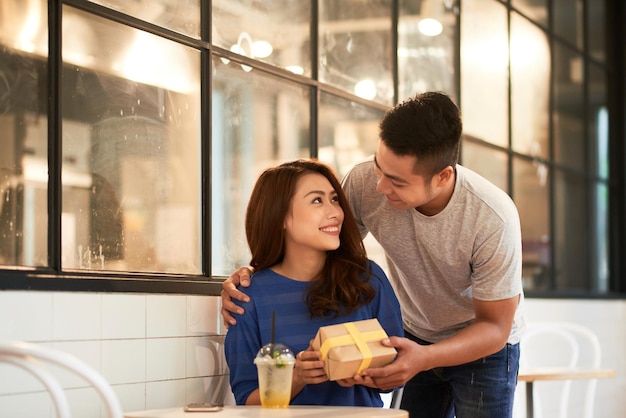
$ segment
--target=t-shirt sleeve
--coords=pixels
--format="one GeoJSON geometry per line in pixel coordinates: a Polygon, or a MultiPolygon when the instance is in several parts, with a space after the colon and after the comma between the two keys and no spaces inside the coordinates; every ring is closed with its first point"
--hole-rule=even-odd
{"type": "Polygon", "coordinates": [[[473,297],[482,300],[498,300],[512,297],[522,293],[521,269],[522,261],[521,235],[519,219],[516,211],[512,210],[503,224],[476,247],[474,258],[472,278],[473,284],[473,297]]]}

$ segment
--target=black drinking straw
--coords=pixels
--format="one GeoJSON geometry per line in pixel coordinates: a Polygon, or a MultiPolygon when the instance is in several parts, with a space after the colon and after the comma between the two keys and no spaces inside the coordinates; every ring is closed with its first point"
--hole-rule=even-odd
{"type": "Polygon", "coordinates": [[[274,358],[274,350],[275,330],[275,310],[272,311],[271,330],[270,341],[271,353],[271,357],[274,358]]]}

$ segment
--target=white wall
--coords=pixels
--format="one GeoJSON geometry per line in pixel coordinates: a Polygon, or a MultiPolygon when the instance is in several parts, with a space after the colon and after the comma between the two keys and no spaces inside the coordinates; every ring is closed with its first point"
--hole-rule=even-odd
{"type": "MultiPolygon", "coordinates": [[[[17,291],[2,291],[0,295],[0,339],[29,341],[70,352],[102,373],[111,384],[125,411],[181,406],[187,403],[209,400],[226,369],[221,344],[222,325],[218,315],[220,298],[204,296],[84,293],[17,291]]],[[[55,417],[47,392],[40,383],[22,370],[7,364],[0,364],[0,418],[55,417]]],[[[55,373],[68,390],[73,416],[84,418],[104,416],[97,394],[78,378],[64,374],[57,369],[55,373]]]]}
{"type": "MultiPolygon", "coordinates": [[[[11,291],[0,291],[0,339],[21,340],[47,345],[70,352],[100,371],[112,385],[125,411],[182,406],[186,403],[208,400],[226,369],[220,343],[223,331],[219,311],[219,298],[203,296],[11,291]]],[[[598,381],[595,412],[595,418],[621,417],[626,409],[626,326],[626,301],[527,299],[527,313],[530,321],[555,320],[570,320],[589,326],[598,334],[603,348],[602,366],[617,370],[616,378],[598,381]]],[[[0,364],[0,418],[54,417],[48,395],[39,383],[13,366],[0,364]]],[[[70,389],[70,400],[74,416],[86,418],[103,416],[96,394],[77,380],[68,378],[63,381],[70,389]]],[[[519,400],[524,403],[524,385],[518,385],[519,400]]],[[[543,417],[553,417],[547,404],[543,417]]],[[[233,403],[230,393],[225,403],[233,403]]],[[[570,401],[574,404],[581,401],[575,397],[570,401]]],[[[536,390],[541,394],[541,385],[537,383],[536,390]]]]}

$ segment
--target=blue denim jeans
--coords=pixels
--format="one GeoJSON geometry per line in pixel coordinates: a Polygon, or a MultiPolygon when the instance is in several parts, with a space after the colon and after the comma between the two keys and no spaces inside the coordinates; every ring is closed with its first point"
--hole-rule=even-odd
{"type": "MultiPolygon", "coordinates": [[[[494,354],[476,361],[457,366],[437,368],[419,373],[405,384],[400,408],[409,411],[410,418],[487,418],[512,418],[513,404],[519,366],[519,344],[507,344],[502,350],[494,354]]],[[[406,332],[406,337],[422,345],[430,344],[406,332]]]]}

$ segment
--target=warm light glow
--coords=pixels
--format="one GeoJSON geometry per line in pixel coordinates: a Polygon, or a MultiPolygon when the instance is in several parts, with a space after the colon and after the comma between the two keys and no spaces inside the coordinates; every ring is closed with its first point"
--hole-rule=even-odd
{"type": "Polygon", "coordinates": [[[135,41],[128,52],[120,70],[126,78],[143,83],[157,86],[183,93],[188,93],[192,90],[187,59],[178,48],[180,47],[170,43],[164,42],[150,34],[140,31],[135,41]]]}
{"type": "Polygon", "coordinates": [[[286,68],[287,70],[292,72],[292,73],[300,75],[304,74],[304,69],[300,66],[287,66],[286,68]]]}
{"type": "Polygon", "coordinates": [[[34,41],[40,26],[42,23],[41,9],[40,4],[36,1],[32,0],[27,3],[28,12],[26,20],[25,18],[25,23],[18,35],[15,44],[15,48],[30,53],[35,52],[35,46],[34,41]]]}
{"type": "Polygon", "coordinates": [[[273,51],[273,47],[269,42],[261,40],[253,41],[252,47],[252,51],[253,57],[263,58],[267,58],[271,55],[273,51]]]}
{"type": "Polygon", "coordinates": [[[421,20],[418,24],[418,29],[423,35],[432,37],[440,35],[443,31],[443,27],[440,21],[436,19],[432,18],[427,18],[421,20]]]}
{"type": "Polygon", "coordinates": [[[376,88],[375,82],[369,79],[365,79],[358,82],[355,86],[354,92],[358,96],[368,100],[371,100],[375,98],[377,93],[376,88]]]}
{"type": "MultiPolygon", "coordinates": [[[[231,46],[230,51],[243,56],[248,56],[247,52],[243,46],[243,41],[246,41],[247,45],[250,50],[250,57],[254,57],[253,48],[253,44],[250,36],[247,32],[243,32],[239,35],[237,43],[231,46]]],[[[241,67],[245,72],[250,72],[252,69],[252,67],[242,64],[241,67]]]]}

